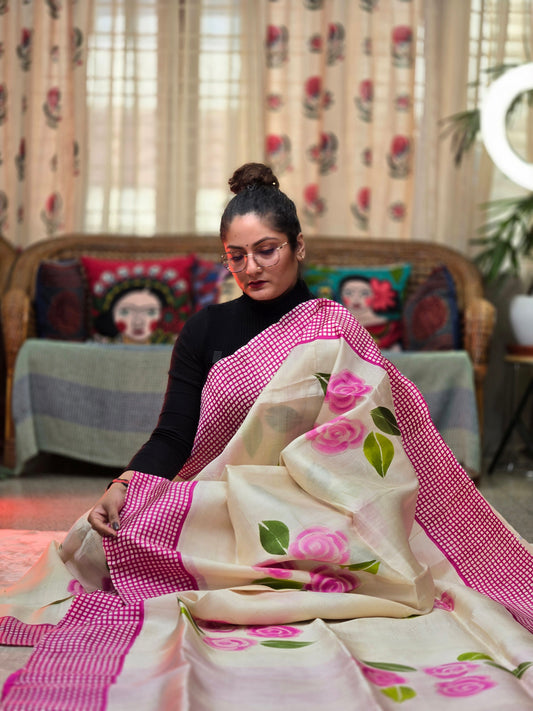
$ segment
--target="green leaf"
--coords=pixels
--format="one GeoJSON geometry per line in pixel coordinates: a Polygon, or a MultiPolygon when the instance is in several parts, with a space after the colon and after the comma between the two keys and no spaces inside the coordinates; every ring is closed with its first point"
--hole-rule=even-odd
{"type": "Polygon", "coordinates": [[[394,448],[390,440],[382,434],[370,432],[365,439],[363,447],[363,451],[367,459],[381,477],[385,477],[394,455],[394,448]]]}
{"type": "Polygon", "coordinates": [[[279,640],[274,639],[262,641],[260,645],[272,648],[295,649],[305,647],[310,645],[315,642],[307,642],[287,640],[279,640]]]}
{"type": "Polygon", "coordinates": [[[375,662],[361,661],[366,666],[383,670],[399,672],[413,672],[418,670],[413,667],[398,664],[394,663],[385,663],[375,662]]]}
{"type": "Polygon", "coordinates": [[[457,661],[462,661],[483,660],[492,661],[492,657],[486,654],[479,652],[470,652],[461,654],[457,657],[457,661]]]}
{"type": "Polygon", "coordinates": [[[260,540],[263,547],[268,553],[275,555],[284,555],[287,551],[289,543],[289,529],[283,522],[275,520],[266,520],[259,524],[259,530],[260,540]]]}
{"type": "Polygon", "coordinates": [[[514,674],[514,671],[506,667],[491,660],[492,661],[486,661],[485,663],[490,666],[504,671],[510,674],[514,674]]]}
{"type": "Polygon", "coordinates": [[[267,586],[274,589],[303,589],[303,583],[297,581],[284,579],[280,579],[271,577],[267,577],[259,579],[253,581],[253,584],[259,584],[267,586]]]}
{"type": "Polygon", "coordinates": [[[526,670],[533,666],[533,662],[529,661],[530,662],[524,662],[517,666],[512,672],[515,677],[519,679],[522,677],[526,670]]]}
{"type": "Polygon", "coordinates": [[[191,624],[194,630],[201,636],[204,636],[202,631],[192,616],[190,612],[184,603],[178,598],[178,604],[180,611],[180,613],[184,615],[191,624]]]}
{"type": "Polygon", "coordinates": [[[365,562],[343,565],[339,566],[342,568],[347,569],[351,571],[362,570],[372,574],[377,574],[380,564],[380,562],[376,560],[365,561],[365,562]]]}
{"type": "Polygon", "coordinates": [[[324,395],[326,394],[327,389],[331,375],[332,374],[324,373],[315,373],[314,375],[318,380],[322,388],[324,395]]]}
{"type": "Polygon", "coordinates": [[[56,605],[60,604],[74,597],[74,595],[70,595],[70,596],[54,601],[48,604],[49,606],[56,605]]]}
{"type": "Polygon", "coordinates": [[[386,433],[397,436],[401,434],[395,417],[392,411],[385,407],[378,407],[371,410],[370,414],[377,428],[386,433]]]}
{"type": "Polygon", "coordinates": [[[417,695],[413,688],[405,686],[392,686],[380,689],[381,693],[388,697],[392,700],[396,702],[400,703],[413,698],[417,695]]]}
{"type": "Polygon", "coordinates": [[[246,428],[243,429],[242,441],[247,452],[252,458],[255,455],[263,441],[264,434],[262,425],[260,420],[256,417],[254,427],[246,428]]]}

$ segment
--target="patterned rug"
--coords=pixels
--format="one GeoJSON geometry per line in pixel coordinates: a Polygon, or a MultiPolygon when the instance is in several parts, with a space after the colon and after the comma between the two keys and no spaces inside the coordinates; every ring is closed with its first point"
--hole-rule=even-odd
{"type": "Polygon", "coordinates": [[[37,561],[41,554],[52,540],[62,541],[66,534],[62,531],[43,531],[8,529],[0,529],[0,588],[10,585],[16,581],[37,561]]]}
{"type": "MultiPolygon", "coordinates": [[[[40,531],[32,530],[0,529],[0,588],[8,586],[16,581],[36,562],[52,540],[62,541],[66,534],[62,531],[40,531]]],[[[24,665],[32,652],[32,648],[1,646],[0,651],[0,690],[9,675],[24,665]]]]}

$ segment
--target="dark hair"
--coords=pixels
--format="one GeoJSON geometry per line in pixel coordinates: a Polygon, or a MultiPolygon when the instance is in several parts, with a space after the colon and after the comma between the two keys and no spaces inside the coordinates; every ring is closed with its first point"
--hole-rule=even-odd
{"type": "Polygon", "coordinates": [[[229,228],[234,218],[252,213],[268,223],[271,228],[286,235],[292,250],[296,248],[298,235],[302,232],[294,202],[284,193],[279,188],[279,181],[272,171],[267,165],[259,163],[247,163],[236,170],[228,182],[232,192],[236,194],[227,205],[223,213],[220,224],[220,235],[222,242],[226,241],[229,228]]]}
{"type": "Polygon", "coordinates": [[[338,292],[339,290],[339,295],[346,283],[353,280],[362,281],[370,285],[370,279],[368,276],[355,273],[349,275],[344,277],[339,283],[338,292]]]}

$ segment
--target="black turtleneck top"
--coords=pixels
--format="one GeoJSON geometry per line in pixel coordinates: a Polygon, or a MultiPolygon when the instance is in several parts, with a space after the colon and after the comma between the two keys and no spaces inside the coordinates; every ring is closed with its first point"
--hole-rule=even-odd
{"type": "Polygon", "coordinates": [[[257,301],[244,294],[235,300],[206,307],[187,320],[173,348],[165,397],[157,425],[149,439],[133,457],[127,468],[172,479],[182,467],[191,451],[200,415],[201,393],[211,366],[220,359],[232,354],[266,328],[276,322],[298,304],[313,298],[305,283],[300,280],[290,291],[274,300],[266,301],[257,301]]]}

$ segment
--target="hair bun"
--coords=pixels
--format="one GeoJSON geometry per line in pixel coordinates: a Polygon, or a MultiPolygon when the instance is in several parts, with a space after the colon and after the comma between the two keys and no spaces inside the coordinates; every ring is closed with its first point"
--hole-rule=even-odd
{"type": "Polygon", "coordinates": [[[269,166],[259,163],[247,163],[237,169],[228,181],[230,188],[233,193],[237,194],[246,189],[254,189],[255,187],[264,186],[279,188],[279,181],[269,166]]]}

